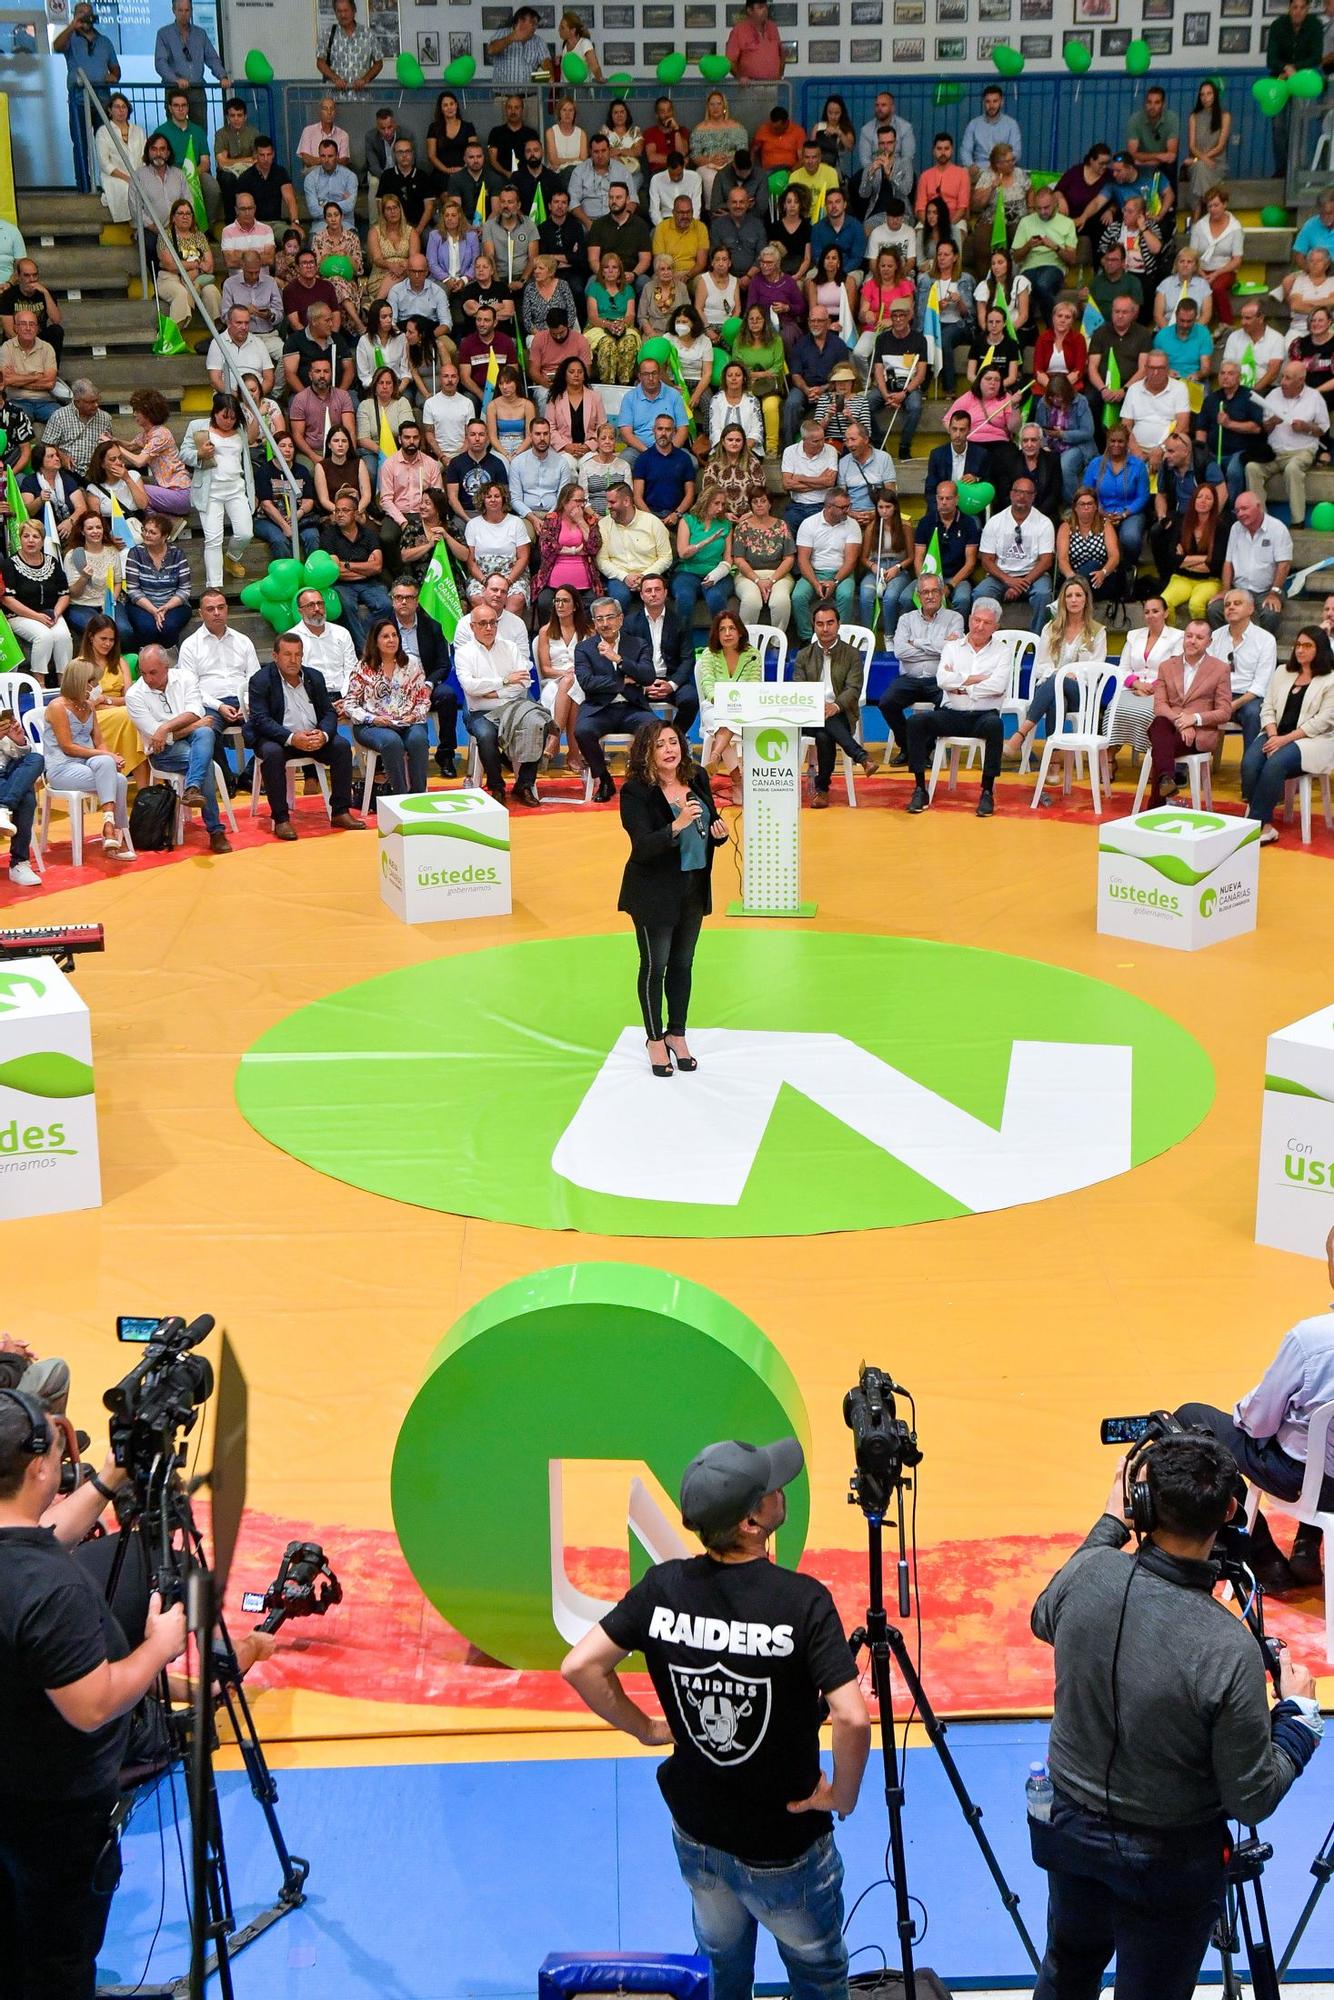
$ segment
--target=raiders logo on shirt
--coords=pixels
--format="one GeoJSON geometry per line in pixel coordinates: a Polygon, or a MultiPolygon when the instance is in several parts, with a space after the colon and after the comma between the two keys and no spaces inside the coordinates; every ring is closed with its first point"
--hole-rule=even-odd
{"type": "Polygon", "coordinates": [[[701,1668],[671,1665],[672,1684],[681,1718],[690,1741],[710,1762],[722,1767],[736,1766],[750,1758],[764,1740],[771,1712],[771,1684],[767,1677],[740,1677],[717,1661],[712,1666],[701,1668]]]}

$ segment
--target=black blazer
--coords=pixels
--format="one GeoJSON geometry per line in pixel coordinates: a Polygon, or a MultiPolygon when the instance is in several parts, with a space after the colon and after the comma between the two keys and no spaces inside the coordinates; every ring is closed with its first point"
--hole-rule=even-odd
{"type": "Polygon", "coordinates": [[[451,657],[440,626],[418,607],[416,621],[421,665],[424,676],[433,688],[440,682],[447,679],[451,670],[451,657]]]}
{"type": "MultiPolygon", "coordinates": [[[[249,681],[249,718],[256,747],[261,748],[267,743],[287,744],[290,733],[284,721],[284,684],[275,663],[269,661],[249,681]]],[[[331,743],[338,734],[339,722],[323,676],[316,669],[302,668],[302,678],[307,695],[315,712],[317,726],[331,743]]]]}
{"type": "MultiPolygon", "coordinates": [[[[932,448],[928,455],[924,489],[928,507],[933,505],[936,486],[943,480],[953,480],[953,449],[948,441],[932,448]]],[[[988,479],[988,448],[971,440],[965,448],[965,472],[981,480],[988,479]]]]}
{"type": "MultiPolygon", "coordinates": [[[[620,793],[620,817],[631,842],[631,852],[624,871],[618,908],[645,925],[671,925],[678,919],[689,874],[680,868],[678,842],[671,832],[673,813],[659,786],[640,779],[626,778],[620,793]]],[[[707,830],[717,815],[707,774],[697,768],[688,790],[700,799],[704,808],[703,822],[708,842],[703,884],[705,913],[711,910],[711,872],[714,846],[720,844],[707,830]]]]}
{"type": "Polygon", "coordinates": [[[644,690],[653,683],[655,677],[651,653],[647,641],[627,631],[623,626],[620,636],[618,668],[614,668],[600,650],[600,642],[595,634],[581,640],[576,648],[574,660],[576,675],[590,708],[611,707],[619,697],[624,697],[637,712],[647,706],[644,690]]]}
{"type": "MultiPolygon", "coordinates": [[[[682,620],[670,596],[664,610],[663,633],[663,658],[668,670],[666,676],[680,690],[693,682],[695,655],[691,629],[682,620]]],[[[625,618],[623,630],[626,636],[638,639],[651,651],[647,615],[642,605],[636,604],[625,618]]]]}

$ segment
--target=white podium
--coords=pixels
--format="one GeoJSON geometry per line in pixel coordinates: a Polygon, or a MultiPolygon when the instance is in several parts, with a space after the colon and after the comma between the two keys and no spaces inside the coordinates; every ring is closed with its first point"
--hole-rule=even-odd
{"type": "Polygon", "coordinates": [[[53,959],[39,958],[0,967],[0,1219],[14,1219],[98,1207],[102,1202],[89,1009],[53,959]]]}
{"type": "Polygon", "coordinates": [[[1334,1008],[1332,1004],[1274,1033],[1268,1038],[1254,1238],[1256,1242],[1323,1259],[1325,1240],[1334,1221],[1334,1008]]]}
{"type": "Polygon", "coordinates": [[[402,921],[410,924],[509,914],[511,910],[510,821],[505,807],[480,790],[381,798],[377,804],[378,862],[381,898],[402,921]]]}
{"type": "Polygon", "coordinates": [[[1137,815],[1099,825],[1097,932],[1192,952],[1256,929],[1260,823],[1255,821],[1168,805],[1137,815]]]}
{"type": "Polygon", "coordinates": [[[742,735],[745,787],[743,820],[744,850],[742,901],[728,905],[728,914],[757,917],[810,917],[817,906],[801,899],[800,858],[802,727],[820,726],[824,719],[824,695],[817,683],[731,683],[715,689],[712,705],[713,721],[742,735]]]}

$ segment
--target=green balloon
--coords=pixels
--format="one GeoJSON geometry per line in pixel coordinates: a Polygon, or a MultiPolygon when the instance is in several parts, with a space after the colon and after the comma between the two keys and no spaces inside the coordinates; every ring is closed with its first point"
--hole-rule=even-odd
{"type": "Polygon", "coordinates": [[[962,480],[958,486],[958,503],[960,511],[967,515],[979,514],[987,509],[995,499],[995,488],[990,482],[962,480]]]}
{"type": "Polygon", "coordinates": [[[627,91],[633,87],[634,79],[630,72],[619,71],[607,77],[606,81],[609,87],[619,92],[627,91]]]}
{"type": "Polygon", "coordinates": [[[1147,74],[1151,67],[1152,53],[1147,42],[1142,38],[1136,38],[1129,43],[1125,56],[1125,66],[1127,73],[1133,76],[1141,76],[1147,74]]]}
{"type": "Polygon", "coordinates": [[[1081,76],[1087,73],[1092,63],[1092,52],[1083,42],[1072,41],[1066,44],[1063,53],[1063,57],[1067,70],[1072,74],[1081,76]]]}
{"type": "Polygon", "coordinates": [[[294,605],[288,600],[279,601],[270,599],[264,601],[261,606],[261,614],[272,630],[276,633],[288,630],[297,620],[294,605]]]}
{"type": "Polygon", "coordinates": [[[445,84],[455,88],[463,88],[471,82],[476,73],[477,66],[476,59],[471,54],[456,56],[443,70],[442,79],[445,84]]]}
{"type": "Polygon", "coordinates": [[[322,594],[327,616],[333,620],[340,616],[342,608],[341,599],[336,589],[325,589],[322,594]]]}
{"type": "Polygon", "coordinates": [[[743,321],[739,316],[733,315],[723,322],[717,332],[717,338],[724,347],[730,352],[742,328],[743,321]]]}
{"type": "Polygon", "coordinates": [[[1264,116],[1273,117],[1285,106],[1289,95],[1288,83],[1284,79],[1266,76],[1255,80],[1251,87],[1253,100],[1264,116]]]}
{"type": "Polygon", "coordinates": [[[256,85],[266,85],[273,80],[274,72],[271,62],[261,51],[253,49],[247,53],[244,63],[244,71],[247,81],[256,85]]]}
{"type": "Polygon", "coordinates": [[[1319,503],[1313,508],[1310,519],[1310,526],[1318,532],[1325,533],[1334,532],[1334,502],[1325,501],[1319,503]]]}
{"type": "Polygon", "coordinates": [[[302,564],[293,558],[280,558],[271,562],[261,585],[262,596],[269,602],[290,600],[302,585],[302,564]]]}
{"type": "Polygon", "coordinates": [[[669,85],[673,85],[679,82],[685,73],[687,58],[682,52],[675,51],[661,59],[656,68],[656,77],[659,82],[669,85]]]}
{"type": "Polygon", "coordinates": [[[1291,96],[1306,100],[1315,100],[1322,96],[1325,88],[1324,79],[1320,71],[1307,67],[1296,72],[1288,81],[1288,86],[1291,96]]]}
{"type": "Polygon", "coordinates": [[[424,72],[420,61],[413,55],[406,51],[400,51],[396,61],[396,76],[401,85],[408,88],[418,87],[424,83],[424,72]]]}
{"type": "Polygon", "coordinates": [[[1284,206],[1276,204],[1271,204],[1264,207],[1261,212],[1261,222],[1264,227],[1278,228],[1287,227],[1289,219],[1288,212],[1284,206]]]}
{"type": "Polygon", "coordinates": [[[563,56],[561,64],[561,83],[578,86],[588,80],[589,73],[588,65],[584,58],[572,52],[563,56]]]}
{"type": "Polygon", "coordinates": [[[961,101],[963,96],[963,85],[956,81],[948,80],[936,83],[933,95],[933,102],[938,107],[957,103],[961,101]]]}
{"type": "Polygon", "coordinates": [[[331,253],[325,256],[319,266],[320,275],[329,278],[338,277],[351,280],[355,277],[355,270],[350,258],[343,254],[331,253]]]}
{"type": "Polygon", "coordinates": [[[136,652],[122,654],[122,663],[130,675],[132,680],[138,678],[138,664],[139,656],[136,652]]]}
{"type": "Polygon", "coordinates": [[[9,435],[7,430],[4,426],[0,426],[0,451],[4,451],[7,447],[9,440],[9,435]]]}
{"type": "Polygon", "coordinates": [[[323,590],[337,581],[339,568],[336,558],[326,550],[316,549],[302,564],[301,581],[303,585],[323,590]]]}
{"type": "Polygon", "coordinates": [[[260,582],[256,581],[245,585],[240,595],[242,603],[248,608],[258,611],[262,606],[262,591],[260,582]]]}
{"type": "Polygon", "coordinates": [[[1001,43],[992,52],[993,63],[999,74],[1006,78],[1016,78],[1023,72],[1025,60],[1020,52],[1007,43],[1001,43]]]}
{"type": "Polygon", "coordinates": [[[774,170],[769,174],[767,184],[771,200],[777,200],[785,190],[790,180],[790,170],[780,168],[774,170]]]}
{"type": "Polygon", "coordinates": [[[639,360],[657,361],[663,367],[669,366],[673,351],[670,341],[661,335],[645,341],[639,349],[639,360]]]}
{"type": "Polygon", "coordinates": [[[698,67],[702,76],[708,81],[716,83],[722,81],[731,74],[732,64],[726,55],[714,52],[706,54],[699,59],[698,67]]]}

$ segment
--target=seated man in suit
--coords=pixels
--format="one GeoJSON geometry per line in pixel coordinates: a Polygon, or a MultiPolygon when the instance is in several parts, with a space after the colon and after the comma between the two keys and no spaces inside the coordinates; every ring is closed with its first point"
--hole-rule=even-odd
{"type": "Polygon", "coordinates": [[[816,744],[817,765],[810,803],[816,809],[828,808],[830,783],[838,750],[844,751],[868,777],[875,766],[856,738],[865,665],[861,651],[840,638],[840,616],[834,604],[821,604],[813,611],[814,638],[796,656],[792,672],[792,680],[824,684],[825,722],[820,728],[803,728],[802,734],[812,736],[816,744]]]}
{"type": "Polygon", "coordinates": [[[276,636],[273,661],[260,668],[249,683],[249,719],[276,838],[290,841],[297,837],[290,815],[287,786],[287,762],[291,756],[313,757],[328,765],[330,773],[330,809],[332,826],[346,830],[362,830],[363,822],[351,811],[352,749],[348,739],[339,733],[338,718],[321,672],[303,665],[302,640],[295,632],[276,636]]]}
{"type": "Polygon", "coordinates": [[[575,673],[584,695],[575,727],[577,744],[596,781],[595,802],[606,802],[615,796],[615,786],[608,772],[601,737],[612,732],[631,733],[654,715],[648,691],[659,679],[646,640],[624,632],[622,610],[615,598],[597,598],[592,605],[593,635],[581,641],[575,651],[575,673]]]}
{"type": "Polygon", "coordinates": [[[458,697],[450,681],[452,660],[440,626],[420,609],[418,586],[407,574],[397,577],[390,590],[391,607],[404,652],[419,663],[431,689],[431,703],[439,734],[435,762],[445,778],[456,776],[458,697]]]}
{"type": "Polygon", "coordinates": [[[964,618],[957,610],[944,607],[945,581],[935,573],[922,573],[917,582],[920,610],[908,605],[894,627],[893,648],[900,671],[877,702],[895,746],[889,762],[898,767],[907,761],[907,716],[918,703],[937,708],[944,698],[937,676],[945,644],[964,635],[964,618]]]}
{"type": "Polygon", "coordinates": [[[1184,628],[1182,652],[1163,661],[1154,693],[1154,714],[1148,728],[1151,757],[1150,783],[1143,810],[1150,810],[1179,789],[1173,775],[1176,760],[1187,753],[1212,751],[1232,713],[1230,668],[1227,662],[1211,654],[1212,630],[1206,618],[1191,619],[1184,628]]]}
{"type": "Polygon", "coordinates": [[[988,447],[969,440],[970,420],[966,414],[957,414],[948,420],[948,441],[934,447],[928,455],[924,491],[928,509],[934,504],[935,491],[941,481],[950,481],[957,485],[964,480],[982,481],[988,478],[988,447]]]}
{"type": "Polygon", "coordinates": [[[673,703],[675,720],[682,732],[687,734],[700,712],[694,677],[695,653],[691,626],[681,618],[669,594],[664,576],[646,573],[641,583],[639,604],[631,610],[623,625],[626,636],[643,640],[648,646],[656,677],[647,690],[649,701],[673,703]]]}

